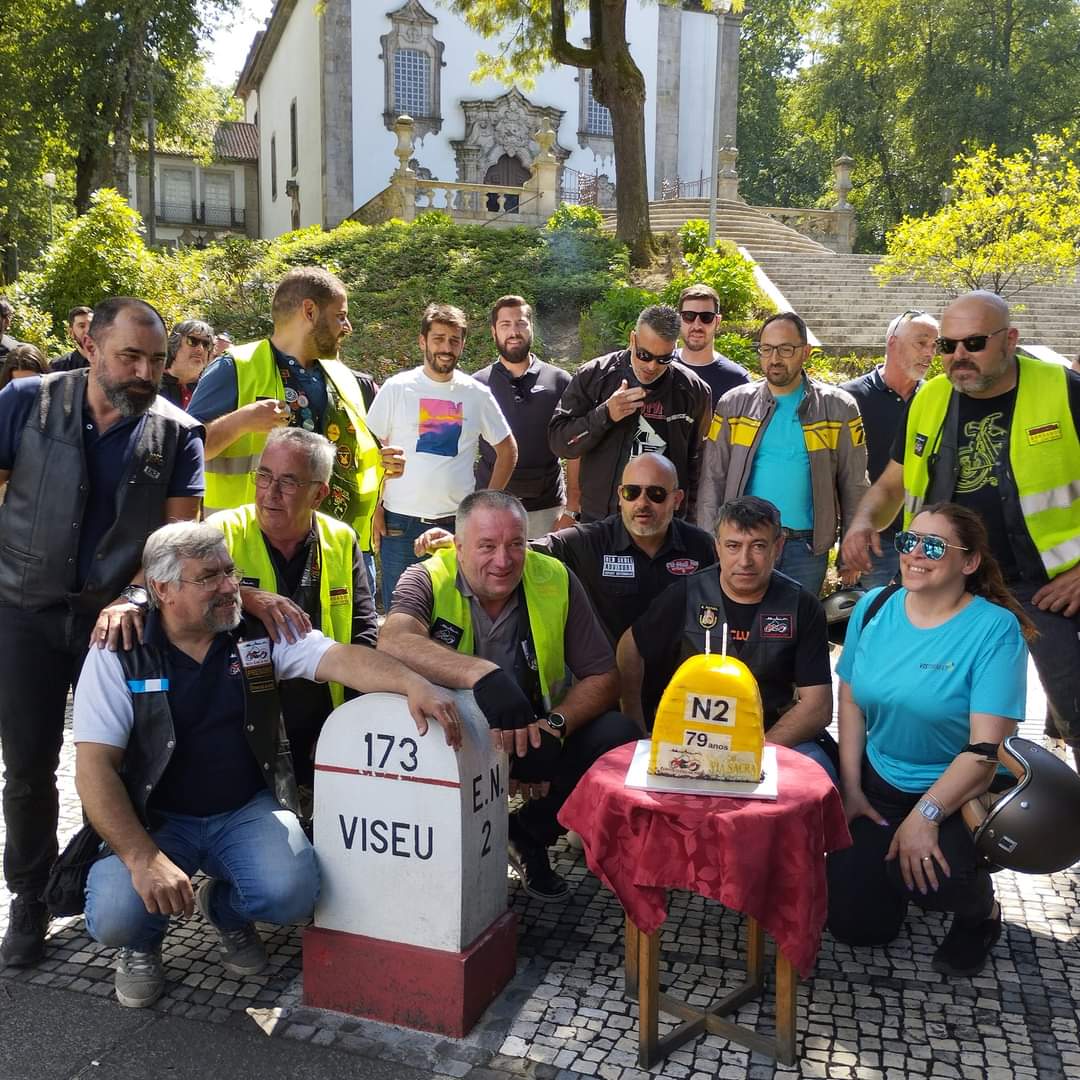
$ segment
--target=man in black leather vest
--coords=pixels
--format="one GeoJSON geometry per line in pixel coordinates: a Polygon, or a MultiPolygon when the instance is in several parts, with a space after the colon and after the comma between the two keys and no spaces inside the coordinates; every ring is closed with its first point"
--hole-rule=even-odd
{"type": "Polygon", "coordinates": [[[747,665],[760,685],[767,741],[793,748],[818,762],[836,780],[831,753],[835,745],[825,731],[832,714],[832,686],[826,620],[819,600],[796,582],[775,570],[783,544],[779,511],[771,502],[753,496],[741,496],[720,506],[715,539],[720,566],[704,569],[670,586],[623,636],[617,649],[625,712],[649,729],[663,691],[683,659],[705,652],[706,630],[711,634],[711,651],[720,653],[722,628],[728,627],[728,652],[747,665]]]}
{"type": "Polygon", "coordinates": [[[42,956],[47,918],[39,897],[57,850],[58,801],[55,783],[68,689],[78,676],[93,628],[100,642],[135,633],[136,601],[141,600],[140,553],[147,534],[167,520],[196,517],[203,488],[203,432],[198,422],[156,397],[166,355],[166,331],[160,315],[148,304],[131,298],[113,298],[98,305],[86,344],[90,368],[18,380],[0,392],[0,484],[8,487],[0,515],[0,729],[5,767],[3,806],[6,828],[4,870],[7,886],[15,896],[2,949],[4,965],[30,965],[42,956]]]}
{"type": "Polygon", "coordinates": [[[461,727],[452,695],[370,647],[340,644],[314,630],[297,640],[272,643],[265,626],[250,617],[241,622],[239,576],[219,528],[186,522],[164,526],[148,538],[142,562],[153,607],[142,642],[120,653],[94,649],[88,657],[75,695],[73,733],[76,749],[76,784],[87,818],[112,851],[92,866],[87,883],[85,913],[88,932],[101,943],[120,947],[115,980],[117,999],[127,1007],[149,1007],[165,989],[160,947],[172,915],[191,915],[196,905],[219,936],[223,966],[236,977],[260,971],[268,959],[252,922],[294,923],[310,916],[319,890],[315,855],[297,820],[296,784],[277,691],[278,680],[293,678],[338,682],[362,692],[383,691],[405,695],[420,735],[427,734],[429,717],[438,721],[450,746],[460,745],[461,727]],[[195,897],[190,879],[200,868],[210,876],[195,897]]]}

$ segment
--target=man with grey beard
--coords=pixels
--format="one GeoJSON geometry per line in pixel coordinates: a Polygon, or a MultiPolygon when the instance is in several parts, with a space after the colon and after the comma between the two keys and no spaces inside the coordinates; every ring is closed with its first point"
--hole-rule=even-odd
{"type": "Polygon", "coordinates": [[[0,734],[5,767],[3,810],[7,830],[3,871],[13,899],[0,962],[12,966],[33,965],[43,954],[47,915],[40,896],[57,851],[58,802],[55,781],[69,687],[77,680],[92,634],[100,644],[135,638],[146,596],[139,567],[142,546],[149,531],[171,520],[196,518],[203,490],[203,430],[197,421],[156,396],[166,357],[166,330],[160,314],[144,301],[120,296],[98,304],[85,344],[90,368],[16,380],[0,393],[0,486],[6,485],[6,498],[0,510],[0,734]]]}
{"type": "Polygon", "coordinates": [[[372,647],[337,643],[316,630],[294,641],[272,642],[265,627],[253,617],[241,618],[238,572],[219,528],[184,521],[158,528],[146,542],[142,563],[152,606],[142,641],[123,651],[92,650],[75,696],[73,734],[76,747],[76,783],[88,821],[109,847],[88,873],[85,906],[87,930],[96,941],[119,948],[114,987],[120,1004],[135,1008],[152,1006],[165,987],[160,948],[171,916],[191,916],[196,908],[217,934],[223,966],[235,978],[257,974],[268,960],[253,922],[295,923],[310,917],[320,886],[314,852],[297,820],[297,790],[277,692],[278,680],[297,678],[337,682],[359,691],[403,694],[421,737],[435,719],[448,746],[461,745],[461,727],[453,696],[372,647]],[[209,875],[195,895],[191,879],[199,869],[209,875]]]}

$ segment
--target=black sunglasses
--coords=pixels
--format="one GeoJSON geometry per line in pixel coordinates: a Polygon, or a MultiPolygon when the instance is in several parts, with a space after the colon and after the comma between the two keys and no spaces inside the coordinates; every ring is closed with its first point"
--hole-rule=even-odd
{"type": "Polygon", "coordinates": [[[639,499],[643,491],[651,503],[660,504],[665,502],[671,494],[669,490],[660,485],[623,484],[619,489],[619,496],[627,502],[633,502],[639,499]]]}
{"type": "Polygon", "coordinates": [[[674,352],[666,354],[654,354],[647,350],[640,347],[635,347],[635,354],[638,360],[644,363],[651,362],[655,362],[665,366],[670,364],[677,358],[674,352]]]}
{"type": "Polygon", "coordinates": [[[707,311],[680,310],[679,314],[682,320],[688,323],[692,323],[696,320],[700,320],[703,325],[709,325],[715,321],[718,316],[718,312],[707,311]]]}
{"type": "Polygon", "coordinates": [[[210,339],[206,339],[191,335],[186,335],[186,342],[189,347],[194,348],[203,348],[209,350],[212,348],[213,343],[210,339]]]}
{"type": "Polygon", "coordinates": [[[943,337],[938,337],[934,343],[939,352],[945,355],[952,355],[959,344],[963,344],[966,352],[973,353],[982,351],[990,338],[1008,330],[1010,327],[1003,327],[989,334],[973,335],[958,339],[943,337]]]}

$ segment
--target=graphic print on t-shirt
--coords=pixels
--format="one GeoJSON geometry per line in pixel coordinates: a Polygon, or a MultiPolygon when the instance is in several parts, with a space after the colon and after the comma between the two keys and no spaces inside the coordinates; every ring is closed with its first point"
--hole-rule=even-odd
{"type": "Polygon", "coordinates": [[[999,484],[994,469],[1009,430],[1000,424],[1005,414],[1001,411],[995,411],[977,419],[970,420],[963,425],[963,439],[958,450],[959,471],[956,486],[956,494],[968,494],[989,485],[995,487],[999,484]]]}
{"type": "Polygon", "coordinates": [[[631,450],[631,457],[647,453],[665,453],[668,444],[642,414],[639,418],[639,426],[631,450]]]}
{"type": "Polygon", "coordinates": [[[419,402],[418,431],[416,451],[439,456],[456,457],[459,451],[459,444],[463,428],[464,403],[432,398],[421,398],[419,402]]]}

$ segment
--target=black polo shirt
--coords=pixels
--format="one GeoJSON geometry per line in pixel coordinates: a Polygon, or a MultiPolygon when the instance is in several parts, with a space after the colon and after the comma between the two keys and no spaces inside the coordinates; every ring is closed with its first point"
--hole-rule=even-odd
{"type": "MultiPolygon", "coordinates": [[[[549,447],[548,424],[572,376],[566,371],[531,355],[528,369],[518,378],[499,360],[475,373],[473,378],[489,388],[510,427],[518,446],[518,458],[506,490],[520,498],[527,511],[547,509],[562,505],[565,500],[564,482],[559,460],[549,447]]],[[[476,485],[478,490],[488,486],[496,458],[494,449],[482,437],[479,444],[480,454],[476,467],[476,485]]]]}
{"type": "Polygon", "coordinates": [[[677,518],[673,519],[664,543],[655,557],[651,557],[636,545],[628,533],[618,513],[601,520],[559,531],[531,544],[534,548],[556,557],[571,569],[581,581],[603,626],[614,644],[622,634],[670,584],[716,562],[715,543],[710,533],[677,518]]]}

